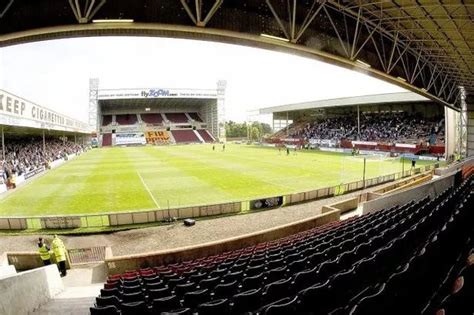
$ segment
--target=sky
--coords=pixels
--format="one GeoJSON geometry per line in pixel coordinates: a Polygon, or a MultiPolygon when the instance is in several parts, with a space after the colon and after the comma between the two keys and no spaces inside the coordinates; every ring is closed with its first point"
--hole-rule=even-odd
{"type": "MultiPolygon", "coordinates": [[[[404,89],[358,72],[352,71],[308,58],[272,51],[241,46],[203,41],[146,37],[88,37],[45,41],[0,48],[0,88],[58,112],[86,122],[88,117],[89,78],[100,78],[99,88],[107,89],[118,88],[215,88],[218,80],[227,80],[225,108],[227,120],[246,121],[248,112],[259,108],[300,102],[361,95],[402,92],[404,89]]],[[[267,121],[268,117],[259,117],[267,121]]]]}

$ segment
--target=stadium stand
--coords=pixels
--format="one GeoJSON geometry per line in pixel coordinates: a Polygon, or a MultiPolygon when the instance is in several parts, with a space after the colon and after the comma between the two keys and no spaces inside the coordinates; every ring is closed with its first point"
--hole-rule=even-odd
{"type": "Polygon", "coordinates": [[[249,312],[256,314],[390,314],[427,314],[438,307],[444,283],[448,282],[453,267],[472,245],[474,210],[474,177],[471,176],[456,188],[449,188],[431,200],[427,197],[423,199],[340,222],[335,222],[280,239],[215,255],[177,263],[128,271],[123,274],[110,275],[96,300],[96,305],[90,309],[92,314],[138,314],[170,312],[174,314],[241,314],[249,312]]]}
{"type": "Polygon", "coordinates": [[[163,115],[165,115],[167,120],[173,123],[188,123],[189,121],[189,120],[185,113],[167,113],[163,115]]]}
{"type": "Polygon", "coordinates": [[[208,131],[204,129],[199,129],[201,130],[197,130],[199,134],[206,143],[211,143],[215,141],[213,137],[210,135],[208,131]]]}
{"type": "Polygon", "coordinates": [[[203,121],[199,115],[198,113],[194,112],[192,113],[188,113],[189,116],[195,121],[199,122],[203,122],[203,121]]]}
{"type": "MultiPolygon", "coordinates": [[[[403,113],[391,113],[369,114],[361,115],[360,130],[360,141],[366,141],[391,142],[417,143],[421,140],[429,139],[431,144],[440,143],[444,143],[444,118],[423,119],[420,115],[403,113]]],[[[307,140],[312,139],[337,140],[345,139],[350,140],[357,140],[357,119],[351,115],[351,116],[336,117],[324,119],[318,122],[312,122],[304,124],[298,123],[294,123],[294,127],[290,125],[289,135],[293,137],[302,137],[307,140]]]]}
{"type": "Polygon", "coordinates": [[[194,132],[194,130],[172,130],[171,132],[177,144],[178,143],[199,143],[201,142],[194,132]]]}
{"type": "Polygon", "coordinates": [[[1,173],[9,179],[14,172],[17,175],[21,175],[34,170],[40,167],[47,167],[49,163],[67,156],[67,155],[79,153],[85,150],[83,146],[68,141],[64,142],[56,139],[47,139],[43,149],[43,140],[39,137],[30,137],[26,138],[10,139],[5,142],[5,159],[0,166],[1,173]]]}
{"type": "Polygon", "coordinates": [[[107,126],[111,124],[113,119],[112,115],[103,115],[102,124],[102,126],[107,126]]]}
{"type": "Polygon", "coordinates": [[[163,123],[163,119],[161,115],[162,114],[156,114],[150,113],[152,114],[141,114],[141,119],[144,123],[154,125],[159,125],[163,123]]]}
{"type": "Polygon", "coordinates": [[[119,125],[133,125],[137,123],[138,122],[137,115],[135,114],[125,114],[123,115],[116,115],[116,123],[119,125]]]}

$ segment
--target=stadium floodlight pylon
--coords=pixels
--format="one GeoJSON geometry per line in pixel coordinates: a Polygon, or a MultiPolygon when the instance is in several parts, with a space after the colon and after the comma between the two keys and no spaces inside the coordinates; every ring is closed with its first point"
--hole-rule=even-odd
{"type": "Polygon", "coordinates": [[[459,136],[457,140],[458,142],[456,147],[457,149],[457,154],[461,157],[467,157],[467,124],[468,126],[467,119],[467,113],[466,92],[464,86],[459,86],[459,96],[460,118],[458,121],[458,134],[459,136]]]}

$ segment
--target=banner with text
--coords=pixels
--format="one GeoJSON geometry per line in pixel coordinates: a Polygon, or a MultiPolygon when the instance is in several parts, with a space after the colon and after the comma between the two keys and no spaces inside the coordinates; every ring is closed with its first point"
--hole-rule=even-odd
{"type": "Polygon", "coordinates": [[[17,126],[57,130],[73,131],[80,132],[88,132],[89,128],[88,124],[68,117],[12,94],[0,89],[0,124],[17,126]]]}
{"type": "Polygon", "coordinates": [[[179,89],[157,88],[146,88],[144,89],[104,89],[98,91],[98,100],[123,99],[152,98],[194,98],[217,99],[217,91],[213,89],[179,89]]]}

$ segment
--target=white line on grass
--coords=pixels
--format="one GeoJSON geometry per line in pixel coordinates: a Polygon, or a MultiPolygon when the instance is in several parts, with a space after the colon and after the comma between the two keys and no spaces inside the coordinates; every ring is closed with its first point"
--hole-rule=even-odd
{"type": "Polygon", "coordinates": [[[160,207],[157,201],[151,192],[149,188],[145,182],[143,178],[139,172],[138,171],[136,172],[140,179],[143,185],[152,199],[155,204],[157,208],[161,208],[160,207]]]}

